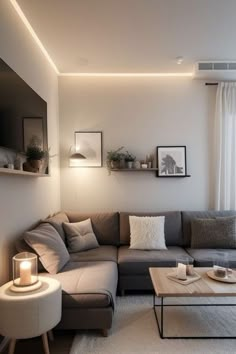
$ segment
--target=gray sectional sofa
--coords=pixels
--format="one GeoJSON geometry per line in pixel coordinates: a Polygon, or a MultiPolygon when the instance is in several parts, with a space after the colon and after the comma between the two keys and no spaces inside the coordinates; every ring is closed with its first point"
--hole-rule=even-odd
{"type": "MultiPolygon", "coordinates": [[[[111,327],[115,306],[117,288],[123,294],[128,290],[145,290],[152,289],[152,284],[149,275],[149,267],[175,267],[177,258],[181,256],[187,256],[192,263],[197,266],[211,266],[213,258],[221,257],[223,251],[228,253],[231,268],[236,266],[236,249],[217,249],[211,248],[205,249],[191,249],[191,221],[196,218],[203,219],[221,217],[227,217],[236,215],[236,211],[229,211],[219,212],[213,211],[191,212],[171,211],[169,212],[147,213],[118,212],[110,213],[82,213],[62,212],[44,221],[48,222],[56,228],[62,239],[66,244],[66,239],[62,225],[63,222],[78,222],[90,218],[94,232],[100,246],[94,249],[70,254],[70,261],[56,274],[50,274],[44,271],[40,272],[42,276],[49,276],[59,280],[63,290],[63,300],[62,319],[57,328],[64,329],[101,329],[106,336],[111,327]],[[129,249],[130,239],[129,215],[144,216],[152,216],[165,215],[165,237],[167,250],[153,250],[149,251],[129,249]]],[[[18,251],[30,250],[21,240],[17,245],[18,251]]]]}

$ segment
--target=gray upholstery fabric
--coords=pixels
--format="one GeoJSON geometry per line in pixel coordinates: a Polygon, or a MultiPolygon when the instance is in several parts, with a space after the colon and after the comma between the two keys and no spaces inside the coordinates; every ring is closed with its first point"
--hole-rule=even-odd
{"type": "Polygon", "coordinates": [[[65,231],[68,247],[68,251],[72,253],[72,252],[76,252],[85,251],[91,249],[98,248],[99,246],[95,235],[92,228],[91,222],[90,218],[80,222],[72,223],[63,223],[63,227],[65,231]]]}
{"type": "MultiPolygon", "coordinates": [[[[166,250],[152,250],[154,251],[135,250],[131,249],[127,246],[121,246],[118,251],[118,260],[119,274],[136,275],[149,275],[149,267],[176,267],[176,258],[183,256],[188,256],[185,250],[180,247],[171,246],[166,250]]],[[[189,255],[189,260],[192,264],[193,260],[189,255]]]]}
{"type": "Polygon", "coordinates": [[[43,222],[50,223],[57,231],[61,237],[64,243],[65,241],[65,235],[63,227],[63,222],[69,222],[67,215],[63,212],[59,212],[53,216],[44,220],[41,221],[43,222]]]}
{"type": "Polygon", "coordinates": [[[69,222],[77,222],[85,220],[89,218],[91,219],[93,230],[97,238],[99,245],[119,245],[119,215],[117,212],[111,213],[83,213],[67,212],[67,217],[68,215],[69,222]]]}
{"type": "Polygon", "coordinates": [[[110,329],[112,325],[113,312],[114,312],[111,306],[107,307],[94,308],[64,307],[62,309],[62,317],[60,323],[56,327],[56,329],[86,329],[110,329]]]}
{"type": "Polygon", "coordinates": [[[131,290],[141,290],[139,291],[147,290],[151,290],[153,289],[153,285],[149,274],[141,275],[140,274],[138,275],[133,274],[129,275],[125,274],[126,275],[121,274],[120,276],[119,274],[119,289],[120,291],[131,290]]]}
{"type": "Polygon", "coordinates": [[[120,212],[120,245],[130,245],[130,234],[129,217],[130,215],[139,216],[165,216],[165,236],[166,246],[182,246],[182,236],[181,217],[181,213],[177,211],[169,212],[146,213],[120,212]]]}
{"type": "Polygon", "coordinates": [[[197,218],[192,220],[191,225],[191,233],[192,231],[191,240],[191,248],[236,248],[236,217],[221,217],[213,219],[201,219],[197,218]]]}
{"type": "Polygon", "coordinates": [[[56,230],[51,224],[47,223],[41,223],[39,226],[32,230],[25,233],[24,235],[24,239],[30,247],[32,247],[39,256],[40,260],[44,267],[49,273],[54,274],[61,270],[69,260],[70,257],[65,245],[62,240],[60,236],[56,230]]]}
{"type": "Polygon", "coordinates": [[[53,277],[53,278],[58,280],[61,284],[63,293],[62,298],[63,307],[77,307],[92,308],[114,306],[115,302],[117,284],[118,280],[118,276],[117,263],[107,261],[105,262],[68,262],[61,272],[54,275],[49,275],[46,273],[40,273],[40,275],[53,277]]]}
{"type": "Polygon", "coordinates": [[[213,261],[219,260],[223,259],[225,254],[229,255],[228,256],[229,263],[229,267],[234,268],[236,268],[236,249],[197,249],[187,248],[186,250],[189,255],[194,258],[194,265],[200,267],[212,267],[213,265],[213,261]]]}
{"type": "Polygon", "coordinates": [[[232,210],[224,211],[217,211],[211,210],[213,211],[183,211],[182,214],[183,234],[183,246],[186,247],[190,247],[191,241],[191,221],[196,218],[212,218],[221,217],[234,216],[236,215],[236,211],[230,211],[232,210]]]}
{"type": "Polygon", "coordinates": [[[81,262],[94,261],[112,261],[116,263],[117,263],[117,247],[113,246],[103,245],[98,248],[89,250],[87,251],[79,252],[70,254],[70,257],[71,261],[76,262],[83,261],[81,262]]]}

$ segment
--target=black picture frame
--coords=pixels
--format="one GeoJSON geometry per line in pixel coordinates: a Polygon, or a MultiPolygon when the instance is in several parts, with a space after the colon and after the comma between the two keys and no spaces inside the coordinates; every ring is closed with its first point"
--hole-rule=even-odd
{"type": "Polygon", "coordinates": [[[83,155],[85,158],[70,161],[70,167],[103,167],[103,147],[102,131],[75,131],[74,135],[75,137],[75,147],[76,151],[83,155]]]}
{"type": "Polygon", "coordinates": [[[190,177],[187,173],[186,146],[157,146],[156,150],[157,156],[157,177],[169,178],[174,177],[190,177]]]}

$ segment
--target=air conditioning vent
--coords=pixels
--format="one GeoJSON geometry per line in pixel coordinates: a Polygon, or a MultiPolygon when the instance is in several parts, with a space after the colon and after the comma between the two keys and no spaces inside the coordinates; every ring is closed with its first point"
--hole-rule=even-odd
{"type": "Polygon", "coordinates": [[[203,79],[228,80],[236,80],[236,61],[212,61],[210,62],[202,61],[197,63],[196,62],[195,78],[203,79]]]}
{"type": "Polygon", "coordinates": [[[212,70],[213,68],[213,64],[211,63],[198,63],[198,70],[212,70]]]}

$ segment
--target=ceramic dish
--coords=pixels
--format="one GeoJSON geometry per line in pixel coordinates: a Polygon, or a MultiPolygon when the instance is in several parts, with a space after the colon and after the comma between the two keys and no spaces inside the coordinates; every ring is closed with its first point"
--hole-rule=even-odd
{"type": "Polygon", "coordinates": [[[213,270],[211,270],[207,272],[207,274],[211,279],[226,283],[236,283],[236,279],[235,272],[234,272],[228,276],[226,277],[219,277],[215,275],[213,270]]]}

